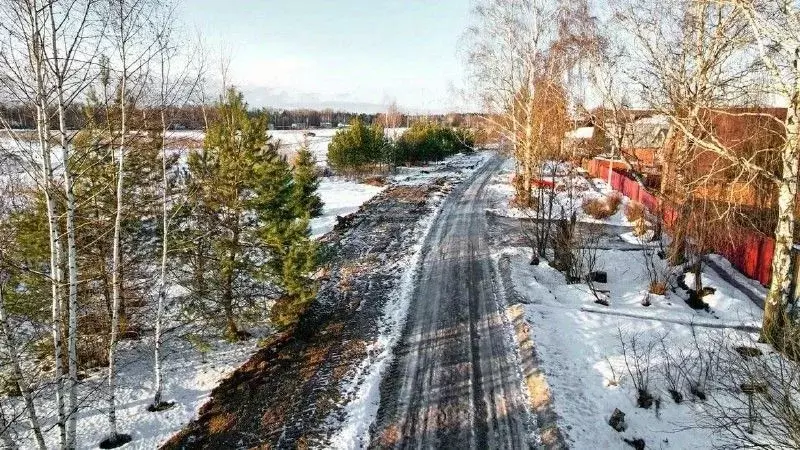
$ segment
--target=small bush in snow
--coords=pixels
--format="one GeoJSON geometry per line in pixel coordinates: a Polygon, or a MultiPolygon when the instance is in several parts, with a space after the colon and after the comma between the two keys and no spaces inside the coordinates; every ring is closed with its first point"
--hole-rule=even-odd
{"type": "Polygon", "coordinates": [[[656,295],[665,295],[667,291],[667,286],[665,282],[661,281],[651,281],[648,288],[648,293],[656,295]]]}
{"type": "Polygon", "coordinates": [[[658,341],[647,337],[639,333],[626,334],[620,329],[618,329],[618,336],[620,343],[621,350],[626,369],[637,392],[637,407],[648,409],[653,405],[655,399],[650,392],[650,377],[653,366],[653,359],[658,341]]]}
{"type": "Polygon", "coordinates": [[[585,213],[590,216],[596,219],[600,220],[605,219],[609,217],[613,214],[604,198],[593,198],[584,200],[582,207],[585,213]]]}
{"type": "Polygon", "coordinates": [[[633,233],[639,240],[644,241],[648,240],[653,236],[648,236],[649,229],[646,222],[642,217],[634,222],[634,228],[633,233]]]}
{"type": "Polygon", "coordinates": [[[679,346],[671,346],[663,335],[660,341],[662,365],[661,366],[661,374],[667,386],[667,390],[671,397],[675,403],[682,403],[684,399],[683,391],[686,384],[686,379],[688,368],[691,363],[692,354],[679,346]]]}
{"type": "Polygon", "coordinates": [[[645,217],[645,210],[644,205],[640,203],[635,201],[630,201],[627,205],[625,209],[625,216],[629,222],[634,223],[645,217]]]}
{"type": "Polygon", "coordinates": [[[606,195],[606,200],[608,204],[609,208],[612,212],[612,214],[616,212],[619,208],[622,202],[622,195],[617,192],[613,192],[607,196],[606,195]]]}
{"type": "Polygon", "coordinates": [[[689,371],[687,375],[689,387],[689,391],[698,399],[704,401],[708,398],[709,389],[711,384],[723,361],[722,359],[724,346],[721,338],[707,334],[700,336],[695,327],[692,327],[693,342],[694,344],[693,364],[689,367],[689,371]]]}
{"type": "Polygon", "coordinates": [[[604,197],[591,198],[584,200],[582,206],[585,213],[594,218],[600,220],[606,219],[615,214],[621,202],[621,197],[618,193],[613,193],[604,197]]]}

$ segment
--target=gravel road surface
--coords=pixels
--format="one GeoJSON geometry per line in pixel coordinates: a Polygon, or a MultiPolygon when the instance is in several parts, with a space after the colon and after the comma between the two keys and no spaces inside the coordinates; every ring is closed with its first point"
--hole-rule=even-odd
{"type": "Polygon", "coordinates": [[[396,358],[381,387],[381,404],[371,440],[372,448],[439,448],[516,449],[534,446],[531,430],[534,426],[521,379],[518,358],[503,310],[504,303],[490,253],[487,230],[485,187],[502,163],[501,157],[494,157],[469,179],[457,187],[449,196],[426,241],[418,285],[411,303],[403,338],[396,350],[396,358]]]}

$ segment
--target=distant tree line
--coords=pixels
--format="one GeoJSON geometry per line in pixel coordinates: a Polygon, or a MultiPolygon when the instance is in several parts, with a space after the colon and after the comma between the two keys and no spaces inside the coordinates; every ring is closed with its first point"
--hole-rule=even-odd
{"type": "MultiPolygon", "coordinates": [[[[298,129],[336,127],[340,124],[349,124],[355,117],[367,124],[379,124],[386,128],[403,128],[417,122],[432,122],[453,127],[474,126],[480,121],[480,115],[469,113],[454,113],[430,115],[413,115],[400,113],[395,107],[386,112],[374,114],[359,113],[326,109],[319,110],[313,109],[252,108],[247,112],[251,116],[265,116],[271,129],[298,129]]],[[[178,130],[203,130],[207,120],[213,120],[215,112],[211,105],[186,104],[169,107],[170,128],[178,130]]],[[[2,127],[13,129],[36,129],[36,110],[29,105],[9,103],[0,103],[0,117],[7,121],[2,127]]],[[[87,123],[86,108],[90,102],[86,99],[68,104],[63,113],[67,129],[76,130],[83,128],[87,123]]],[[[131,105],[132,114],[141,117],[144,121],[147,117],[156,118],[160,113],[159,109],[146,106],[131,105]]],[[[58,116],[52,115],[49,119],[53,128],[58,128],[58,116]]]]}
{"type": "Polygon", "coordinates": [[[382,126],[377,123],[369,125],[357,118],[351,121],[349,127],[336,133],[329,146],[328,155],[328,165],[340,174],[350,175],[389,170],[399,165],[424,163],[434,161],[439,161],[454,154],[472,152],[474,148],[476,139],[475,132],[466,128],[451,127],[432,122],[415,122],[394,141],[387,137],[382,126]]]}

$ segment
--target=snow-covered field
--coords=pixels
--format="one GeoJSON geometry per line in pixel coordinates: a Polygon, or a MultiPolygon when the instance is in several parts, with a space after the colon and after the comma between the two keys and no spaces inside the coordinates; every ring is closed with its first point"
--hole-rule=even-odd
{"type": "MultiPolygon", "coordinates": [[[[558,416],[558,425],[567,436],[569,445],[577,449],[630,449],[623,439],[644,439],[648,448],[700,449],[713,448],[721,442],[712,430],[696,426],[705,416],[703,412],[707,404],[693,396],[687,386],[683,386],[684,401],[680,404],[673,402],[662,373],[665,357],[683,351],[692,354],[698,341],[701,347],[722,340],[740,339],[754,345],[763,313],[742,291],[724,281],[715,271],[705,268],[703,274],[704,284],[717,290],[703,299],[709,306],[708,310],[694,310],[685,302],[685,291],[678,288],[663,295],[648,294],[650,279],[645,268],[645,258],[654,258],[655,267],[665,267],[654,251],[644,252],[631,245],[625,249],[599,249],[596,270],[607,271],[608,283],[596,283],[600,296],[608,300],[609,306],[599,305],[586,283],[568,284],[563,274],[542,261],[539,265],[531,265],[532,250],[521,247],[498,248],[495,255],[497,261],[506,260],[514,290],[520,298],[542,370],[551,388],[553,407],[558,416]],[[641,345],[653,345],[649,390],[660,401],[658,408],[645,409],[637,407],[637,391],[626,365],[625,356],[631,359],[631,340],[635,337],[641,345]],[[607,422],[616,407],[626,414],[627,430],[620,433],[611,428],[607,422]],[[629,348],[622,352],[623,340],[629,348]]],[[[527,212],[508,206],[513,193],[509,173],[513,168],[509,165],[489,188],[495,195],[494,213],[502,216],[527,217],[527,212]]],[[[582,212],[580,198],[575,209],[579,220],[604,223],[615,230],[632,226],[620,211],[605,221],[595,221],[582,212]]],[[[604,195],[609,191],[602,180],[583,181],[595,185],[587,190],[581,188],[580,197],[604,195]]],[[[629,232],[620,239],[631,244],[642,243],[629,232]]],[[[721,266],[734,270],[720,256],[713,256],[721,266]]],[[[685,274],[686,284],[692,285],[692,274],[685,274]]],[[[733,277],[743,278],[742,274],[732,273],[733,277]]]]}
{"type": "MultiPolygon", "coordinates": [[[[304,142],[308,142],[309,148],[320,166],[325,166],[327,163],[327,156],[328,146],[338,129],[314,129],[312,130],[270,130],[269,133],[273,139],[281,143],[280,149],[281,153],[291,159],[300,148],[304,142]]],[[[169,135],[169,139],[179,142],[186,140],[198,142],[202,142],[204,135],[202,131],[172,131],[169,135]]],[[[395,139],[401,135],[405,130],[405,128],[388,128],[384,130],[386,136],[391,139],[395,139]]]]}

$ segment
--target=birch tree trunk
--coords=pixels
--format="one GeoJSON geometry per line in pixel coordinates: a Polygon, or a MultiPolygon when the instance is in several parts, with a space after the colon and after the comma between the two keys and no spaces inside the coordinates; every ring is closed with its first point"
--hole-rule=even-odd
{"type": "MultiPolygon", "coordinates": [[[[121,299],[121,247],[120,243],[121,233],[121,224],[123,208],[124,168],[124,162],[127,126],[126,98],[127,94],[127,72],[124,43],[121,49],[122,55],[122,72],[120,90],[120,110],[121,114],[120,131],[120,140],[117,157],[116,210],[114,228],[112,259],[112,314],[108,362],[108,387],[109,391],[108,398],[109,440],[115,440],[119,437],[117,424],[116,409],[116,352],[118,343],[119,327],[119,314],[121,299]]],[[[124,27],[124,22],[120,21],[120,26],[124,27]]]]}
{"type": "MultiPolygon", "coordinates": [[[[58,80],[56,86],[60,144],[63,163],[63,177],[66,202],[65,214],[66,218],[68,291],[68,330],[67,334],[68,372],[69,385],[67,389],[69,404],[69,410],[67,418],[67,448],[76,448],[75,437],[76,433],[78,404],[77,399],[77,285],[78,281],[75,230],[75,198],[73,190],[73,177],[70,166],[69,138],[66,123],[66,115],[64,97],[63,74],[57,73],[58,80]]],[[[53,30],[53,56],[59,65],[55,37],[55,22],[51,12],[51,18],[53,30]]]]}
{"type": "Polygon", "coordinates": [[[78,366],[77,343],[77,291],[78,277],[75,220],[76,211],[75,196],[73,191],[74,177],[70,155],[70,139],[66,123],[67,102],[71,102],[75,93],[84,89],[88,83],[88,71],[96,53],[86,52],[82,45],[89,22],[89,17],[94,5],[94,1],[80,2],[76,1],[69,4],[61,4],[57,2],[46,2],[42,7],[49,20],[49,45],[45,46],[43,41],[43,51],[53,86],[57,104],[59,139],[63,168],[62,172],[65,204],[67,290],[67,352],[68,378],[67,395],[69,402],[66,429],[66,448],[75,448],[78,404],[77,397],[77,372],[78,366]]]}
{"type": "Polygon", "coordinates": [[[32,431],[33,431],[36,443],[39,449],[46,450],[47,448],[33,400],[30,387],[25,379],[20,363],[17,347],[9,325],[5,308],[4,287],[0,279],[0,325],[2,329],[4,345],[11,363],[13,375],[16,383],[24,400],[26,410],[32,431]]]}
{"type": "Polygon", "coordinates": [[[54,373],[57,416],[62,448],[67,448],[68,438],[67,434],[65,408],[63,392],[63,368],[62,341],[61,283],[63,279],[63,275],[61,267],[62,251],[60,236],[55,212],[56,208],[52,190],[52,178],[53,174],[50,156],[50,151],[46,120],[44,110],[46,110],[46,102],[42,99],[41,106],[37,106],[37,125],[43,163],[42,168],[42,187],[45,197],[48,221],[48,226],[50,254],[51,294],[51,330],[54,346],[54,373]]]}
{"type": "Polygon", "coordinates": [[[77,411],[78,407],[77,394],[77,287],[78,280],[75,229],[75,198],[73,190],[73,178],[69,163],[70,153],[65,118],[65,111],[63,99],[63,91],[59,87],[58,100],[58,109],[60,136],[63,164],[63,175],[66,204],[67,266],[68,280],[68,330],[67,334],[68,372],[69,385],[67,389],[69,404],[69,410],[67,418],[67,448],[76,448],[75,438],[77,423],[77,411]]]}
{"type": "Polygon", "coordinates": [[[63,252],[57,219],[56,206],[53,189],[53,175],[48,117],[49,108],[45,83],[45,75],[41,15],[38,3],[34,1],[27,10],[32,28],[27,44],[35,79],[37,126],[37,135],[39,142],[42,161],[42,176],[41,185],[45,198],[48,221],[48,226],[50,253],[51,301],[51,330],[54,346],[54,370],[56,406],[61,448],[68,448],[69,439],[66,424],[63,384],[62,328],[61,287],[63,276],[61,265],[63,252]]]}
{"type": "Polygon", "coordinates": [[[162,107],[161,114],[162,135],[161,140],[162,162],[162,241],[161,258],[156,317],[154,344],[154,362],[155,392],[152,405],[152,409],[156,410],[162,405],[163,379],[161,362],[162,358],[161,353],[162,325],[164,305],[166,298],[166,277],[168,254],[169,221],[168,210],[168,193],[169,187],[167,169],[167,155],[165,137],[167,130],[166,118],[164,109],[162,107]]]}
{"type": "MultiPolygon", "coordinates": [[[[120,248],[121,220],[123,204],[124,169],[125,113],[124,99],[122,100],[122,114],[121,141],[117,156],[118,160],[116,194],[116,211],[114,229],[112,265],[112,309],[111,330],[109,348],[108,382],[109,394],[109,434],[112,438],[117,436],[116,403],[115,389],[116,385],[116,351],[118,342],[119,326],[119,313],[121,298],[121,259],[120,248]]],[[[124,87],[122,91],[124,97],[124,87]]]]}
{"type": "Polygon", "coordinates": [[[795,78],[794,87],[789,103],[785,124],[786,140],[781,151],[782,174],[778,182],[778,220],[775,231],[775,246],[772,262],[772,279],[765,303],[764,318],[762,325],[762,339],[777,345],[781,345],[782,331],[787,319],[787,308],[791,300],[790,295],[792,279],[792,249],[794,242],[796,198],[797,198],[798,170],[800,163],[800,152],[797,147],[800,143],[800,131],[798,127],[800,104],[800,46],[795,51],[793,66],[795,78]]]}

